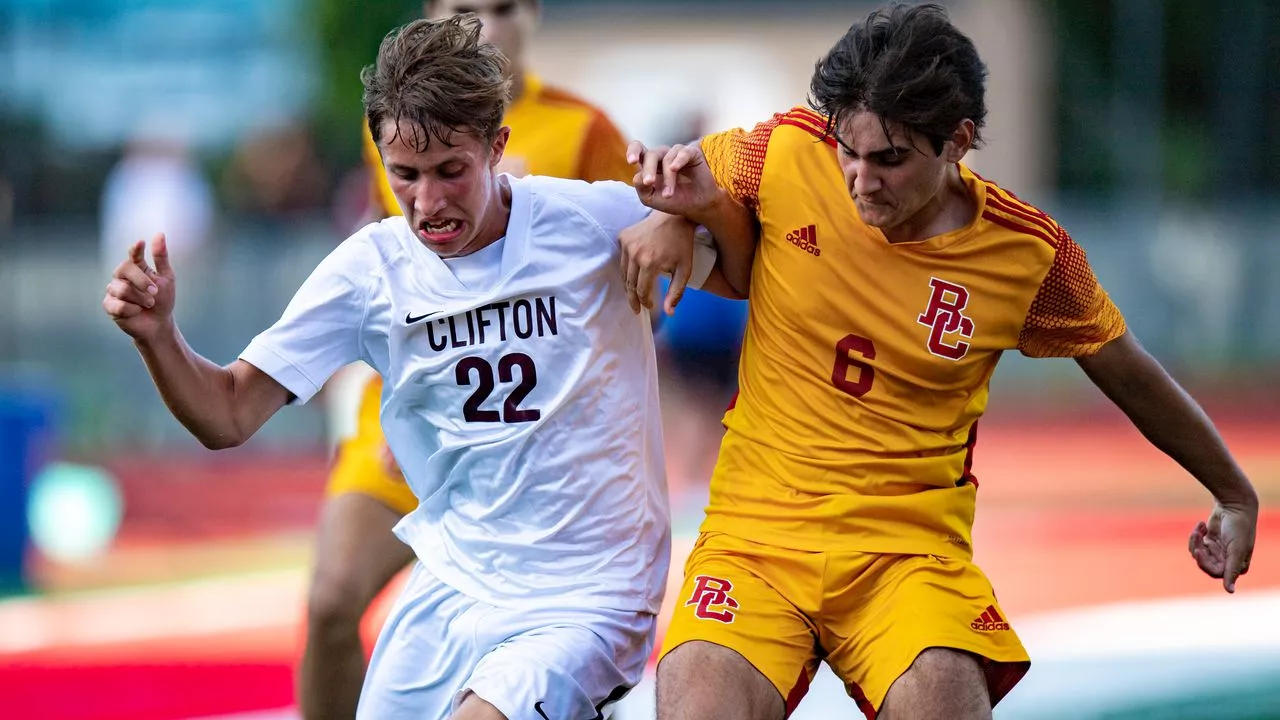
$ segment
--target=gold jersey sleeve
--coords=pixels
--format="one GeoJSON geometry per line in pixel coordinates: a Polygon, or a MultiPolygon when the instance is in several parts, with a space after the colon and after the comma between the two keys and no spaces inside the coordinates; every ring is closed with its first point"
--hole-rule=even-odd
{"type": "Polygon", "coordinates": [[[751,300],[740,365],[740,395],[725,417],[726,434],[714,474],[705,528],[804,550],[833,549],[969,557],[977,484],[972,469],[979,420],[987,405],[989,380],[1003,351],[1017,348],[1029,354],[1084,355],[1123,333],[1123,319],[1099,286],[1078,246],[1047,216],[961,166],[960,175],[978,209],[967,226],[916,243],[890,244],[878,229],[863,224],[846,188],[824,117],[798,107],[752,129],[708,136],[701,147],[717,183],[755,211],[762,230],[752,271],[751,300]]]}
{"type": "Polygon", "coordinates": [[[362,127],[362,156],[370,181],[370,199],[371,207],[377,209],[385,218],[402,214],[398,203],[390,187],[379,151],[366,122],[362,127]]]}

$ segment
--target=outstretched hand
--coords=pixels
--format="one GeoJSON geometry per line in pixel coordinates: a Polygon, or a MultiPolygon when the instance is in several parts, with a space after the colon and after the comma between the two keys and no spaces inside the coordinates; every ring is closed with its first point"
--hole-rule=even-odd
{"type": "Polygon", "coordinates": [[[124,332],[137,340],[149,340],[171,321],[175,300],[175,275],[169,260],[165,236],[161,232],[150,241],[155,268],[151,268],[146,261],[146,242],[139,240],[132,245],[125,260],[117,266],[107,287],[103,303],[104,310],[124,332]]]}
{"type": "Polygon", "coordinates": [[[1213,578],[1222,578],[1225,591],[1234,594],[1237,577],[1248,572],[1256,537],[1257,509],[1241,508],[1217,504],[1207,523],[1203,521],[1198,523],[1189,538],[1189,549],[1201,570],[1213,578]]]}

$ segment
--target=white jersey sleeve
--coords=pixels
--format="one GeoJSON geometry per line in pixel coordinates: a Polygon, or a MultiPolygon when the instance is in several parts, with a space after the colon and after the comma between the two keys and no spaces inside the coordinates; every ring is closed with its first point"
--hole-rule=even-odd
{"type": "MultiPolygon", "coordinates": [[[[635,189],[626,183],[615,181],[600,181],[592,183],[560,180],[562,196],[568,196],[599,224],[606,235],[616,243],[621,231],[645,219],[652,211],[640,201],[635,189]],[[577,191],[564,191],[576,187],[577,191]]],[[[695,236],[693,264],[687,286],[696,289],[701,288],[715,266],[717,254],[711,233],[700,226],[695,236]]]]}
{"type": "Polygon", "coordinates": [[[362,339],[362,328],[368,313],[369,300],[376,282],[380,257],[369,238],[370,228],[365,228],[346,240],[321,262],[299,289],[277,322],[252,340],[239,357],[279,381],[302,404],[316,393],[333,373],[346,364],[365,358],[362,339]]]}

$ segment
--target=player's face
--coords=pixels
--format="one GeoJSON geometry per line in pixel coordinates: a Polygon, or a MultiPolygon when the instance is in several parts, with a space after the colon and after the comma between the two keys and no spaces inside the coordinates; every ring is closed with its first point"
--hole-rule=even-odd
{"type": "Polygon", "coordinates": [[[418,152],[412,144],[414,129],[411,123],[401,122],[398,134],[394,122],[388,119],[383,128],[380,149],[389,184],[411,229],[424,245],[441,257],[454,257],[469,254],[501,237],[505,230],[505,211],[495,168],[502,156],[510,129],[504,126],[492,144],[471,133],[450,133],[447,144],[433,137],[425,150],[418,152]]]}
{"type": "Polygon", "coordinates": [[[867,111],[844,114],[836,130],[839,163],[846,183],[862,221],[887,233],[897,228],[915,225],[938,209],[945,200],[943,192],[948,169],[964,155],[952,140],[946,142],[940,156],[926,137],[896,124],[889,124],[887,134],[879,116],[867,111]]]}
{"type": "Polygon", "coordinates": [[[478,16],[482,24],[482,39],[498,47],[510,62],[512,72],[521,72],[525,49],[529,46],[538,22],[537,3],[526,0],[429,0],[425,6],[427,16],[433,18],[448,17],[457,14],[471,12],[478,16]]]}

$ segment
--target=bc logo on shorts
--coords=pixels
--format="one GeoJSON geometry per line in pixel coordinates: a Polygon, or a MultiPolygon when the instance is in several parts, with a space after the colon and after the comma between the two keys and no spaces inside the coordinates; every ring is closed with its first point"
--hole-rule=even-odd
{"type": "Polygon", "coordinates": [[[685,606],[696,605],[695,614],[698,618],[732,624],[735,616],[734,610],[739,608],[739,603],[728,594],[734,588],[730,581],[705,575],[700,575],[695,577],[695,585],[692,593],[685,606]]]}

